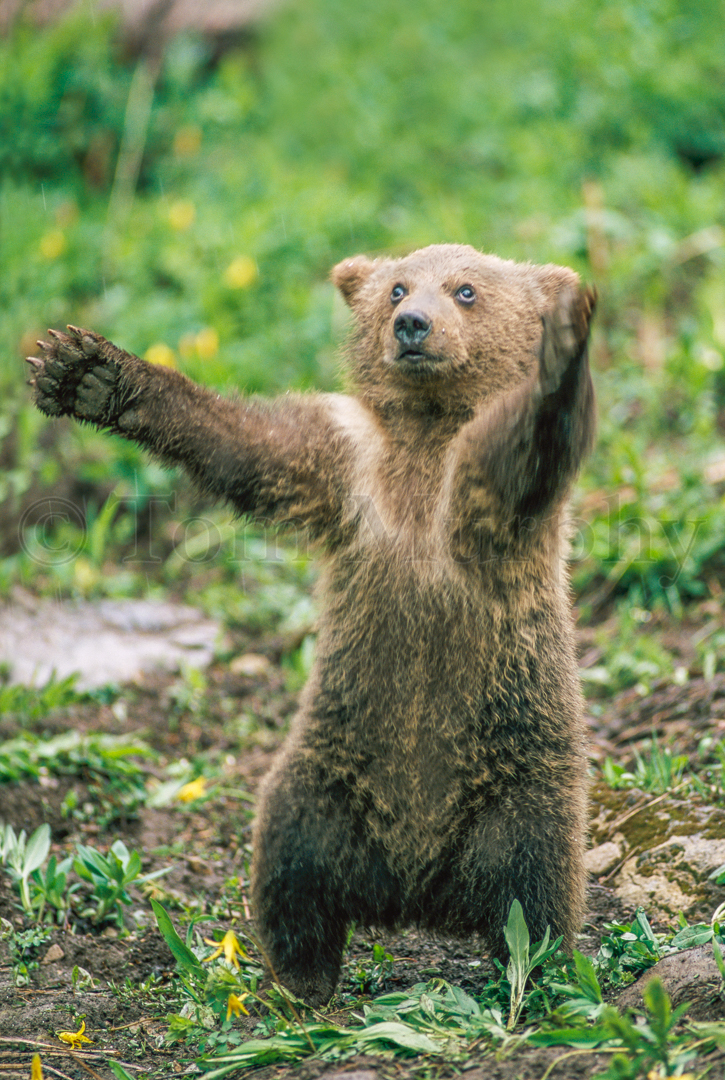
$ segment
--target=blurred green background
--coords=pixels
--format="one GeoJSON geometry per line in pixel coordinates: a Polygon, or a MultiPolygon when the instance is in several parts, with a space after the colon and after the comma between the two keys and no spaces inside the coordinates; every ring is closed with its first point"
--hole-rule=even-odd
{"type": "Polygon", "coordinates": [[[41,31],[19,20],[0,44],[0,501],[3,547],[0,589],[22,580],[70,592],[103,591],[108,536],[123,540],[123,501],[169,491],[171,481],[132,447],[68,423],[49,423],[29,408],[20,359],[49,325],[87,324],[133,352],[177,366],[207,385],[271,393],[290,386],[339,386],[338,355],[348,318],[326,277],[335,261],[359,251],[400,253],[430,242],[465,242],[508,258],[569,264],[598,286],[601,298],[593,351],[601,414],[599,444],[577,494],[574,579],[583,606],[595,610],[619,594],[676,611],[693,598],[719,599],[725,579],[725,57],[721,0],[646,0],[606,5],[587,0],[421,2],[413,7],[370,0],[283,3],[238,44],[219,55],[208,42],[189,34],[172,40],[161,62],[123,58],[113,20],[79,13],[41,31]],[[41,567],[17,543],[17,521],[26,506],[71,477],[83,485],[83,507],[97,544],[84,540],[87,570],[41,567]],[[113,488],[116,511],[100,510],[113,488]]]}

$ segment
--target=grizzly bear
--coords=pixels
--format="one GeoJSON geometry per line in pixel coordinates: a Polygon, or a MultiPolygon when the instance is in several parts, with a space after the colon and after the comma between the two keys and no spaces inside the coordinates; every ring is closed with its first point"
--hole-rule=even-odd
{"type": "Polygon", "coordinates": [[[227,400],[192,383],[185,376],[122,351],[96,333],[71,327],[40,344],[44,359],[31,358],[36,405],[49,416],[70,415],[134,440],[166,463],[182,465],[207,493],[227,500],[237,513],[306,527],[322,548],[321,615],[314,665],[288,738],[262,788],[255,822],[252,895],[258,933],[274,976],[311,1004],[326,1002],[335,990],[350,922],[389,927],[416,925],[453,935],[481,934],[493,956],[506,959],[504,928],[512,901],[518,898],[534,941],[549,927],[571,949],[583,915],[586,755],[567,575],[567,494],[594,435],[594,400],[586,350],[594,298],[570,269],[508,262],[460,245],[439,245],[397,259],[357,257],[337,265],[331,276],[356,318],[349,353],[352,393],[290,395],[274,400],[227,400]]]}

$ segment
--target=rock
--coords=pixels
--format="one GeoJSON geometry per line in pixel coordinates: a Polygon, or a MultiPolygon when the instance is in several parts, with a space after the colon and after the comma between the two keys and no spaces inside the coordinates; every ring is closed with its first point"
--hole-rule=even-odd
{"type": "Polygon", "coordinates": [[[42,686],[54,675],[59,679],[78,672],[77,689],[88,689],[136,680],[142,673],[154,669],[174,671],[184,664],[203,669],[213,660],[215,642],[219,634],[219,624],[192,607],[162,601],[140,600],[105,600],[98,603],[84,602],[54,603],[42,600],[33,611],[20,604],[0,604],[0,663],[8,667],[12,683],[42,686]]]}
{"type": "Polygon", "coordinates": [[[654,907],[664,914],[675,915],[681,912],[689,919],[709,916],[723,897],[723,889],[709,881],[709,874],[725,862],[725,838],[708,837],[704,831],[690,835],[673,835],[663,842],[626,860],[618,873],[615,886],[617,893],[624,902],[632,907],[643,906],[649,911],[654,907]]]}
{"type": "Polygon", "coordinates": [[[65,954],[62,948],[57,944],[52,944],[47,951],[40,962],[43,965],[47,965],[63,959],[65,954]]]}
{"type": "Polygon", "coordinates": [[[241,675],[251,677],[259,677],[268,674],[272,667],[271,663],[267,657],[259,654],[248,653],[237,657],[231,662],[230,669],[231,673],[235,675],[241,675]]]}
{"type": "Polygon", "coordinates": [[[625,989],[617,1000],[617,1006],[622,1009],[642,1010],[644,1005],[643,994],[649,981],[655,977],[659,978],[671,999],[673,1008],[685,1002],[690,1002],[689,1017],[711,1020],[725,1017],[725,1003],[721,990],[721,977],[713,954],[712,945],[708,944],[673,954],[660,961],[648,971],[635,983],[625,989]]]}
{"type": "Polygon", "coordinates": [[[604,873],[611,874],[606,881],[627,908],[644,907],[650,919],[668,919],[682,912],[689,921],[709,921],[714,911],[725,899],[725,889],[710,880],[710,874],[725,863],[725,809],[702,802],[698,797],[686,799],[671,795],[652,796],[642,791],[613,791],[602,784],[593,785],[592,802],[597,812],[590,824],[595,847],[586,855],[595,874],[606,864],[608,855],[618,848],[624,861],[618,866],[615,860],[604,873]]]}
{"type": "Polygon", "coordinates": [[[584,862],[587,871],[595,877],[601,877],[613,869],[622,857],[622,851],[619,845],[611,840],[590,849],[585,853],[584,862]]]}

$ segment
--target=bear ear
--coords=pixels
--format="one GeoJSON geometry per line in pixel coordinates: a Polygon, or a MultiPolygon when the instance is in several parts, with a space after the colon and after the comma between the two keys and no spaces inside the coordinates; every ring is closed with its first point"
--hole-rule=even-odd
{"type": "Polygon", "coordinates": [[[365,256],[356,256],[356,257],[342,261],[333,268],[331,278],[334,284],[340,291],[347,304],[352,306],[356,296],[360,289],[368,279],[374,268],[375,263],[365,256]]]}

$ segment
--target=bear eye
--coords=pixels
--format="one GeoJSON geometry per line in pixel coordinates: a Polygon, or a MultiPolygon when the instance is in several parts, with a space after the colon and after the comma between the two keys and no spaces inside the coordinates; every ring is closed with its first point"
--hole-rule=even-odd
{"type": "Polygon", "coordinates": [[[467,305],[471,305],[476,299],[476,293],[472,286],[468,285],[463,285],[456,291],[455,298],[460,302],[467,305]]]}
{"type": "Polygon", "coordinates": [[[390,296],[391,303],[398,303],[403,297],[407,295],[407,289],[401,284],[396,284],[392,290],[390,296]]]}

